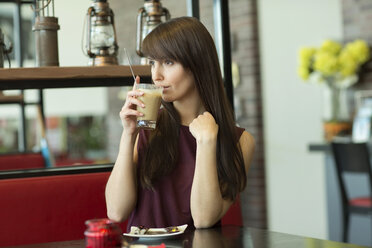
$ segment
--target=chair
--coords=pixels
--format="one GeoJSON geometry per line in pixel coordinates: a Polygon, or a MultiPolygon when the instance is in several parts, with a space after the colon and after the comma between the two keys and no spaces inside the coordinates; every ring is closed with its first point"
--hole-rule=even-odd
{"type": "Polygon", "coordinates": [[[221,225],[224,226],[228,225],[243,226],[243,219],[242,215],[241,206],[240,196],[238,196],[235,202],[231,205],[229,209],[221,220],[221,225]]]}
{"type": "Polygon", "coordinates": [[[341,196],[343,223],[343,242],[347,242],[349,229],[350,215],[353,214],[372,215],[372,178],[371,165],[368,147],[367,143],[342,143],[332,142],[331,145],[336,167],[337,179],[339,186],[341,196]],[[368,184],[370,195],[366,196],[351,197],[347,190],[348,180],[346,180],[345,175],[353,173],[364,174],[368,177],[368,184]]]}
{"type": "Polygon", "coordinates": [[[9,170],[19,170],[28,169],[45,168],[45,162],[44,158],[41,153],[12,153],[8,154],[0,154],[0,171],[9,170]]]}
{"type": "MultiPolygon", "coordinates": [[[[2,223],[0,226],[0,247],[35,244],[49,242],[83,239],[86,227],[84,223],[87,219],[106,218],[105,188],[110,172],[99,172],[97,173],[85,173],[70,175],[63,175],[32,177],[26,178],[4,179],[0,180],[0,194],[1,198],[0,219],[2,223]]],[[[126,230],[127,221],[121,224],[122,230],[126,230]]],[[[41,247],[36,245],[32,247],[41,247]]]]}

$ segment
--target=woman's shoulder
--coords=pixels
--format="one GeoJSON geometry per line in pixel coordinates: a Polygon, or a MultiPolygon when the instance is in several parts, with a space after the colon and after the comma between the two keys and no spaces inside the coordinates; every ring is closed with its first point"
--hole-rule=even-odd
{"type": "Polygon", "coordinates": [[[241,149],[243,157],[246,170],[248,173],[255,149],[255,140],[253,136],[248,132],[247,131],[243,131],[241,136],[240,137],[239,142],[241,149]]]}
{"type": "Polygon", "coordinates": [[[238,140],[239,139],[244,131],[245,131],[245,129],[241,127],[235,126],[235,129],[238,140]]]}
{"type": "Polygon", "coordinates": [[[255,144],[255,140],[253,136],[248,131],[244,130],[243,130],[240,136],[239,141],[241,144],[245,145],[254,146],[255,144]]]}
{"type": "Polygon", "coordinates": [[[250,146],[251,148],[252,144],[254,147],[255,142],[254,137],[247,131],[243,128],[238,126],[235,127],[237,138],[239,142],[242,147],[250,146]]]}
{"type": "Polygon", "coordinates": [[[247,131],[244,128],[236,126],[235,128],[237,136],[236,136],[243,150],[246,147],[255,147],[255,141],[253,136],[247,131]]]}

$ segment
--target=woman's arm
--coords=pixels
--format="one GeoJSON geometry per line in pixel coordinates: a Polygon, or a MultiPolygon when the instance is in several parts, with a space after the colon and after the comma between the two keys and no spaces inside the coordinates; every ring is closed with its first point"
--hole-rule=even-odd
{"type": "MultiPolygon", "coordinates": [[[[120,112],[120,116],[123,127],[118,156],[106,186],[105,197],[106,195],[107,214],[109,218],[119,222],[127,219],[134,208],[137,200],[136,166],[138,158],[137,152],[138,130],[136,126],[136,120],[138,116],[142,116],[142,114],[136,110],[136,106],[144,104],[136,98],[144,93],[134,90],[129,91],[127,95],[126,101],[120,112]]],[[[136,78],[136,83],[139,83],[139,77],[136,78]]]]}
{"type": "MultiPolygon", "coordinates": [[[[218,126],[210,114],[206,112],[193,121],[190,125],[190,130],[196,139],[197,144],[196,159],[196,164],[193,183],[191,191],[191,197],[190,201],[191,212],[194,222],[195,228],[207,228],[212,226],[223,217],[233,202],[222,198],[218,177],[217,168],[217,158],[216,153],[218,126]]],[[[246,171],[248,172],[254,149],[254,139],[249,133],[245,131],[240,138],[239,143],[241,147],[246,171]]]]}
{"type": "Polygon", "coordinates": [[[137,144],[138,136],[137,139],[133,135],[129,136],[123,132],[121,138],[119,152],[114,166],[106,186],[105,194],[106,198],[107,214],[110,219],[119,222],[126,220],[134,208],[137,200],[137,185],[136,178],[137,144]]]}

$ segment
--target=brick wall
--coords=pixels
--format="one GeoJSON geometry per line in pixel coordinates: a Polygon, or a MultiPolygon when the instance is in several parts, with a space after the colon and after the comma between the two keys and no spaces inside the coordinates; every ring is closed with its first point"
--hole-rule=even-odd
{"type": "MultiPolygon", "coordinates": [[[[254,136],[256,141],[256,151],[248,177],[247,189],[241,194],[244,223],[247,226],[263,228],[267,228],[266,211],[265,176],[264,163],[262,110],[261,107],[261,87],[260,80],[258,38],[257,19],[257,11],[256,0],[234,0],[229,2],[230,18],[230,23],[232,47],[232,60],[237,66],[238,72],[234,74],[234,100],[237,122],[254,136]]],[[[123,56],[122,50],[125,46],[134,62],[139,64],[139,58],[135,55],[136,19],[138,9],[143,5],[143,1],[135,0],[110,0],[109,3],[115,14],[115,20],[119,46],[121,50],[119,54],[119,59],[122,64],[127,64],[127,60],[123,56]]],[[[109,138],[110,144],[111,158],[115,160],[121,131],[118,118],[118,113],[124,100],[117,100],[118,88],[109,88],[109,97],[110,101],[109,106],[110,112],[107,118],[111,137],[109,138]]],[[[213,11],[213,1],[209,0],[200,0],[200,19],[208,29],[213,36],[214,34],[213,11]]],[[[163,7],[167,8],[173,17],[186,15],[186,1],[162,0],[163,7]]],[[[124,88],[119,89],[124,92],[124,88]]]]}
{"type": "MultiPolygon", "coordinates": [[[[348,42],[357,39],[364,39],[371,47],[372,41],[372,30],[371,26],[372,20],[372,1],[368,0],[342,0],[343,29],[344,35],[344,42],[348,42]]],[[[360,82],[356,85],[352,87],[350,94],[358,90],[372,90],[372,62],[370,61],[362,68],[362,72],[360,76],[360,82]]]]}
{"type": "Polygon", "coordinates": [[[248,176],[248,182],[247,187],[242,196],[244,210],[243,215],[245,225],[254,227],[263,228],[267,228],[266,209],[265,170],[264,164],[262,108],[259,56],[259,35],[257,21],[257,0],[236,0],[230,2],[229,10],[230,14],[230,23],[232,46],[232,62],[238,64],[240,83],[234,82],[234,100],[237,122],[254,136],[256,141],[256,149],[253,161],[248,176]]]}

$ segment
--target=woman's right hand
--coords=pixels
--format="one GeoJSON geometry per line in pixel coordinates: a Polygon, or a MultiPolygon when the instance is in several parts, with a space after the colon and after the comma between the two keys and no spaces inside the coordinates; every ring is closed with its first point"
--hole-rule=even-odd
{"type": "MultiPolygon", "coordinates": [[[[138,105],[139,106],[144,106],[142,102],[136,98],[143,95],[143,92],[136,90],[135,89],[135,85],[134,85],[133,89],[127,93],[127,95],[126,100],[120,112],[120,118],[123,126],[124,132],[131,135],[136,133],[137,131],[137,126],[136,128],[137,121],[137,117],[139,116],[143,116],[143,114],[136,110],[138,105]]],[[[140,81],[140,79],[138,75],[136,78],[135,84],[138,84],[140,81]]]]}

